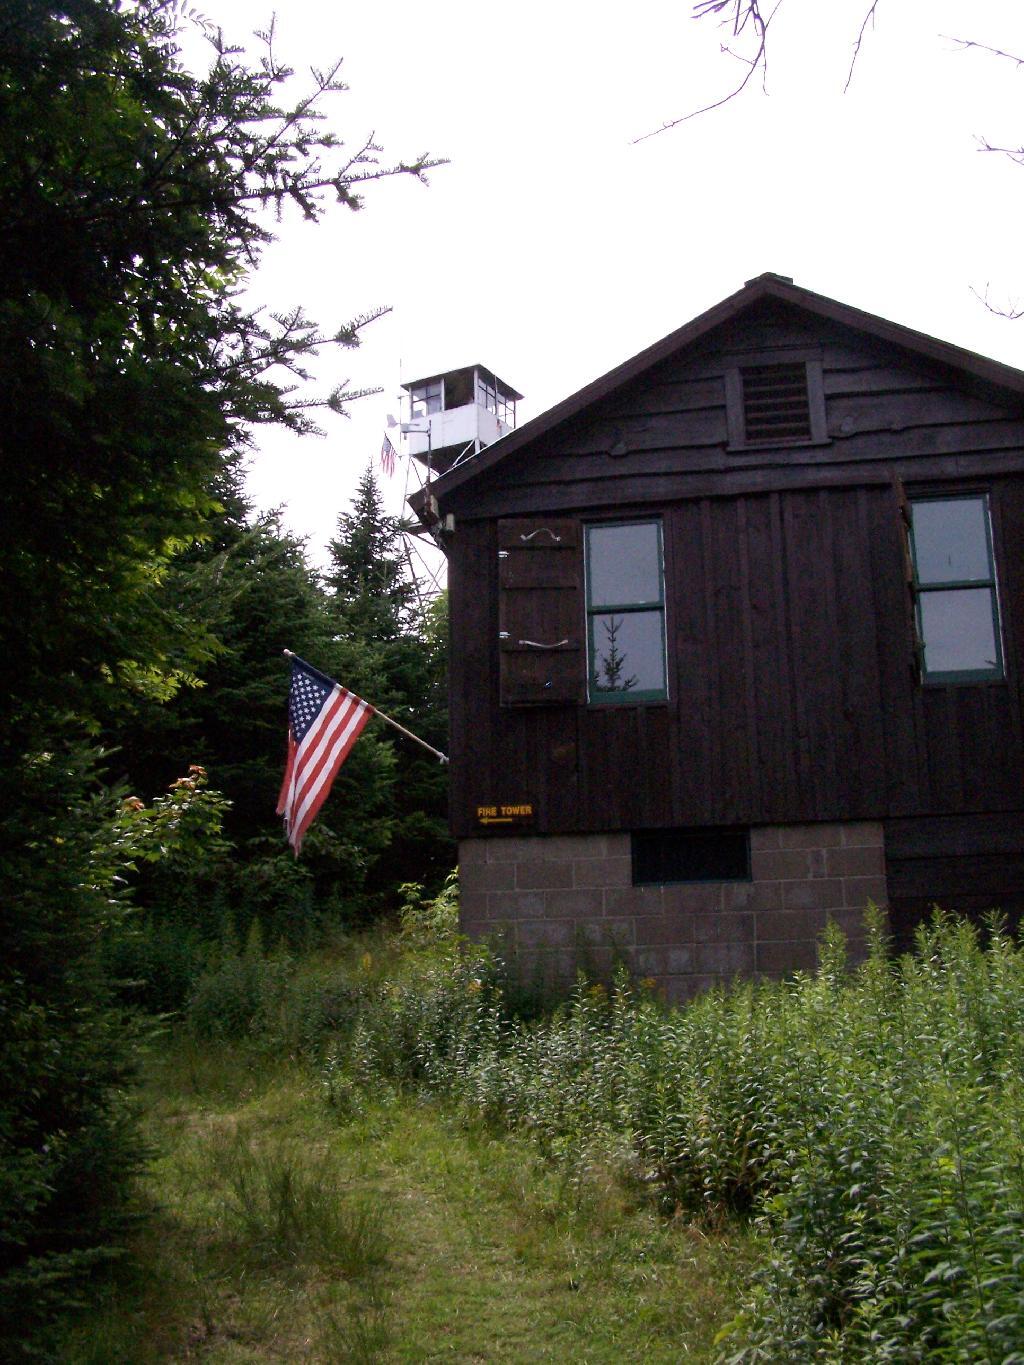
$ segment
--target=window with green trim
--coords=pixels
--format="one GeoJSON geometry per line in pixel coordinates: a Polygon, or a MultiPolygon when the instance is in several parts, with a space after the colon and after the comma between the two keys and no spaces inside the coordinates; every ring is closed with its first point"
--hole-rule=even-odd
{"type": "Polygon", "coordinates": [[[615,703],[660,700],[667,696],[662,528],[658,520],[591,525],[586,528],[585,555],[588,645],[588,694],[590,702],[615,703]]]}
{"type": "Polygon", "coordinates": [[[979,494],[965,497],[913,499],[910,506],[915,605],[918,633],[923,651],[922,676],[925,681],[967,682],[1002,678],[1003,672],[997,584],[987,495],[979,494]]]}

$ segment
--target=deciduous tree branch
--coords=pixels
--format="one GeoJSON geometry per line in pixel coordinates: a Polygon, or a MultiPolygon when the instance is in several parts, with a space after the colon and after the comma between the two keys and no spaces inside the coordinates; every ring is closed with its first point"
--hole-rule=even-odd
{"type": "Polygon", "coordinates": [[[853,77],[854,71],[860,52],[865,33],[870,23],[873,28],[877,7],[881,0],[873,0],[862,21],[854,47],[849,70],[843,91],[844,95],[848,91],[853,77]]]}
{"type": "MultiPolygon", "coordinates": [[[[740,37],[746,29],[752,31],[756,39],[756,47],[751,56],[745,56],[726,44],[721,44],[721,51],[735,57],[748,67],[741,81],[723,96],[677,118],[663,122],[660,126],[632,140],[636,144],[725,105],[742,93],[756,72],[760,71],[763,85],[767,78],[768,46],[768,29],[786,0],[777,0],[767,17],[762,10],[762,0],[698,0],[693,6],[692,18],[700,20],[725,14],[719,23],[731,25],[733,37],[740,37]]],[[[872,0],[862,20],[855,42],[843,93],[848,91],[868,26],[874,23],[880,0],[872,0]]]]}

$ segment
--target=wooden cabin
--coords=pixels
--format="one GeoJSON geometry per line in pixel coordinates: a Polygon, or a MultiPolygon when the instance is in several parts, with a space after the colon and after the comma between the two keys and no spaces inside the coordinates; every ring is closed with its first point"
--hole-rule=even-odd
{"type": "Polygon", "coordinates": [[[836,920],[859,949],[867,900],[887,906],[896,945],[905,946],[933,903],[973,916],[997,906],[1015,923],[1024,905],[1024,373],[795,286],[787,277],[763,275],[694,321],[439,477],[414,503],[448,552],[451,619],[451,824],[459,843],[464,931],[501,940],[526,974],[564,981],[581,965],[604,971],[618,957],[677,999],[734,974],[776,974],[811,966],[825,922],[836,920]]]}

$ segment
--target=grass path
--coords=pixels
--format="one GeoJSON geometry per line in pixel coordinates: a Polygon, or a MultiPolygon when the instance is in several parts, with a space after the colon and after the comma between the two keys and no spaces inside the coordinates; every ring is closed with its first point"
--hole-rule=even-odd
{"type": "Polygon", "coordinates": [[[544,1162],[526,1140],[462,1126],[434,1106],[381,1094],[343,1122],[325,1110],[315,1089],[299,1068],[261,1064],[242,1053],[200,1051],[178,1042],[152,1058],[145,1095],[154,1147],[150,1193],[160,1211],[137,1241],[133,1264],[90,1311],[62,1349],[60,1359],[84,1365],[177,1361],[594,1362],[709,1360],[714,1332],[730,1315],[755,1254],[750,1240],[738,1233],[714,1234],[663,1219],[628,1195],[600,1163],[567,1173],[544,1162]]]}

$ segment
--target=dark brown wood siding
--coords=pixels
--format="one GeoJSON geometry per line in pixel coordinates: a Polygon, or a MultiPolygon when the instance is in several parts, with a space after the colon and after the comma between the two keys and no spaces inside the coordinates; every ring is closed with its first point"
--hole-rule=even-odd
{"type": "Polygon", "coordinates": [[[935,903],[943,909],[975,918],[993,910],[1002,913],[1009,928],[1018,930],[1024,917],[1024,817],[1018,812],[1011,814],[960,815],[898,819],[886,822],[885,836],[890,904],[890,924],[897,951],[912,949],[915,929],[928,918],[935,903]]]}
{"type": "Polygon", "coordinates": [[[1008,674],[1002,682],[928,687],[917,681],[906,605],[898,512],[892,486],[696,499],[664,509],[670,699],[667,703],[632,706],[556,705],[526,713],[498,705],[497,525],[463,522],[452,557],[453,815],[457,834],[471,832],[476,805],[533,799],[540,828],[560,831],[621,829],[640,826],[882,818],[921,813],[1022,810],[1020,654],[1024,563],[1000,535],[1024,519],[1024,481],[989,484],[997,529],[1008,674]]]}
{"type": "Polygon", "coordinates": [[[740,328],[682,360],[672,360],[574,423],[441,500],[457,525],[450,542],[452,637],[452,820],[458,836],[473,833],[477,805],[533,801],[538,832],[600,831],[662,826],[997,815],[1020,827],[1024,801],[1021,676],[1024,668],[1024,412],[1020,404],[832,325],[809,328],[788,322],[758,331],[740,328]],[[659,515],[664,526],[669,700],[641,706],[562,705],[520,708],[499,706],[498,519],[533,515],[589,521],[659,515]],[[990,494],[1002,612],[1007,679],[983,684],[924,687],[916,677],[894,473],[910,494],[963,488],[990,494]],[[729,452],[723,374],[741,349],[772,344],[818,348],[826,406],[827,442],[772,450],[729,452]]]}

